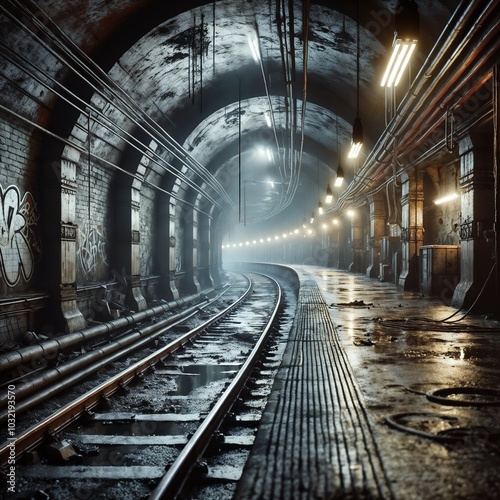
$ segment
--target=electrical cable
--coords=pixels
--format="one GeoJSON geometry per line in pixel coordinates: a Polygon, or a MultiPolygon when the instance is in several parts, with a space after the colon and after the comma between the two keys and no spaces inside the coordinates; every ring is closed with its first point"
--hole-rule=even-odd
{"type": "MultiPolygon", "coordinates": [[[[79,112],[83,115],[85,111],[84,107],[80,107],[62,94],[56,90],[34,74],[26,71],[22,64],[13,58],[17,58],[48,79],[57,86],[61,87],[62,90],[69,93],[72,97],[95,113],[93,116],[95,122],[115,136],[139,152],[148,157],[148,159],[159,167],[175,176],[178,174],[178,170],[148,146],[138,140],[130,133],[111,120],[99,109],[89,104],[58,82],[49,75],[36,67],[24,57],[16,53],[9,47],[0,41],[0,46],[7,50],[3,55],[5,59],[23,71],[31,78],[79,112]],[[96,118],[100,117],[111,125],[108,125],[103,121],[96,118]],[[122,135],[110,127],[115,127],[122,135]],[[7,53],[11,53],[10,57],[7,53]]],[[[204,190],[193,181],[186,176],[183,180],[200,194],[201,194],[217,207],[222,208],[221,205],[204,190]]],[[[98,139],[115,149],[116,145],[109,142],[94,132],[93,137],[98,139]]],[[[2,76],[6,79],[14,86],[22,90],[17,83],[3,75],[2,76]]],[[[74,126],[83,132],[88,133],[77,121],[74,126]]],[[[76,147],[73,142],[69,141],[69,143],[72,147],[76,147]]]]}
{"type": "MultiPolygon", "coordinates": [[[[12,5],[17,3],[19,9],[32,19],[33,23],[37,27],[65,54],[79,67],[88,73],[92,79],[86,78],[83,74],[49,46],[36,34],[8,11],[5,7],[1,7],[4,12],[24,30],[35,39],[51,54],[81,78],[122,114],[127,117],[147,133],[153,131],[154,137],[162,145],[175,157],[189,169],[193,170],[222,197],[232,203],[232,201],[223,188],[207,170],[200,170],[201,164],[197,164],[193,158],[179,145],[153,120],[113,81],[84,53],[74,43],[51,19],[49,15],[38,6],[36,6],[51,23],[56,30],[66,39],[66,45],[59,40],[54,33],[25,7],[14,0],[10,0],[12,5]],[[104,76],[104,80],[80,59],[67,50],[68,45],[74,46],[79,54],[92,65],[104,76]],[[114,96],[120,102],[126,106],[128,110],[116,106],[103,91],[94,84],[94,79],[98,82],[114,96]],[[145,119],[145,125],[141,123],[140,118],[145,119]],[[162,137],[167,140],[167,144],[163,144],[162,137]],[[150,127],[151,131],[144,127],[150,127]]],[[[185,177],[182,172],[176,171],[180,177],[185,177]]]]}

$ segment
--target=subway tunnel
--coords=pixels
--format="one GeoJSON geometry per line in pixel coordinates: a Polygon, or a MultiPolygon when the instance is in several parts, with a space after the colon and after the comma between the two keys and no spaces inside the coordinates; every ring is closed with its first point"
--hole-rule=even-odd
{"type": "Polygon", "coordinates": [[[499,232],[499,0],[421,0],[293,1],[232,0],[167,2],[156,0],[113,1],[1,0],[0,11],[0,345],[4,354],[24,343],[27,332],[51,338],[87,329],[105,295],[133,313],[224,286],[233,263],[260,262],[336,269],[392,285],[395,290],[437,298],[454,309],[497,318],[500,303],[499,232]],[[416,42],[406,67],[382,84],[393,51],[407,42],[416,42]],[[356,143],[361,147],[356,157],[349,152],[356,143]]]}
{"type": "MultiPolygon", "coordinates": [[[[222,281],[223,260],[271,260],[334,266],[390,281],[406,290],[421,288],[420,247],[450,246],[454,306],[471,306],[485,282],[496,259],[498,240],[495,223],[498,215],[496,83],[498,8],[497,2],[362,2],[354,3],[193,2],[175,6],[154,2],[101,2],[79,3],[6,1],[1,7],[2,57],[2,133],[1,137],[2,223],[2,303],[16,324],[2,316],[2,338],[15,337],[23,330],[47,325],[58,332],[83,328],[92,298],[102,284],[126,278],[126,302],[135,310],[145,309],[150,294],[170,300],[222,281]],[[397,33],[401,34],[419,41],[398,86],[380,86],[397,33]],[[358,158],[347,158],[357,118],[361,126],[362,148],[358,158]],[[442,205],[434,205],[436,199],[451,192],[460,196],[442,205]],[[335,186],[339,165],[345,176],[342,187],[335,186]],[[327,190],[333,195],[330,204],[325,201],[327,190]]],[[[498,267],[488,279],[488,290],[475,306],[490,311],[498,305],[498,267]]]]}

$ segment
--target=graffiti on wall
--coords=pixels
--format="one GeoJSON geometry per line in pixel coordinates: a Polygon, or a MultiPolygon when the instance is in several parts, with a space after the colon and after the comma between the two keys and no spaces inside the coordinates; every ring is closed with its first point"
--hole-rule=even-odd
{"type": "Polygon", "coordinates": [[[39,218],[39,213],[34,198],[30,192],[26,192],[22,198],[18,187],[12,184],[5,189],[0,184],[0,273],[9,287],[15,287],[23,279],[26,283],[32,278],[35,266],[35,262],[41,253],[41,243],[36,231],[39,218]]]}
{"type": "Polygon", "coordinates": [[[100,226],[91,227],[89,223],[85,223],[79,230],[79,243],[77,255],[84,273],[88,276],[93,275],[102,264],[109,268],[108,259],[108,243],[105,229],[100,226]]]}

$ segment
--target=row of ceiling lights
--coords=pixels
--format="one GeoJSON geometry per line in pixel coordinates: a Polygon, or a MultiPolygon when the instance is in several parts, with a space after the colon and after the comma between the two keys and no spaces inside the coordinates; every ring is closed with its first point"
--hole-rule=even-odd
{"type": "MultiPolygon", "coordinates": [[[[222,249],[227,249],[240,247],[261,244],[270,243],[282,240],[286,240],[290,237],[299,236],[304,237],[314,235],[314,229],[304,221],[301,229],[297,228],[287,233],[282,233],[281,238],[278,234],[273,237],[268,237],[256,239],[249,241],[230,244],[222,245],[222,249]]],[[[346,213],[351,220],[355,215],[355,211],[349,209],[346,213]]],[[[339,225],[339,218],[333,218],[330,223],[335,227],[339,225]]],[[[330,224],[323,222],[321,225],[322,230],[327,230],[330,226],[330,224]]],[[[315,220],[311,220],[310,222],[311,226],[315,220]]]]}
{"type": "MultiPolygon", "coordinates": [[[[392,88],[398,85],[416,47],[419,30],[419,18],[418,7],[414,0],[400,0],[395,11],[395,28],[392,49],[392,53],[380,85],[387,88],[392,88]]],[[[354,159],[358,157],[362,147],[364,138],[362,122],[359,113],[359,81],[360,59],[360,35],[359,0],[357,4],[357,39],[356,62],[356,76],[357,86],[356,90],[357,112],[353,125],[351,145],[348,155],[348,159],[354,159]]],[[[248,41],[253,59],[257,62],[261,62],[261,54],[257,35],[249,35],[248,41]]],[[[336,172],[335,186],[340,188],[344,179],[344,172],[339,160],[336,172]]],[[[329,204],[333,201],[333,194],[330,184],[327,185],[325,202],[329,204]]],[[[270,112],[265,112],[265,119],[268,127],[272,126],[270,112]]],[[[321,200],[318,204],[318,214],[323,215],[323,206],[321,200]]],[[[338,121],[337,124],[337,152],[340,159],[338,143],[338,121]]],[[[310,220],[314,221],[314,211],[310,220]]]]}
{"type": "MultiPolygon", "coordinates": [[[[391,56],[380,85],[387,88],[392,88],[398,85],[416,47],[419,30],[419,18],[418,7],[414,0],[400,0],[395,12],[395,29],[391,56]]],[[[357,114],[353,124],[351,146],[347,158],[354,159],[358,157],[363,143],[363,129],[359,113],[359,65],[360,49],[359,28],[360,24],[359,15],[359,0],[357,4],[357,41],[356,62],[357,84],[357,114]]],[[[335,186],[341,186],[344,179],[344,172],[339,160],[336,176],[335,186]]],[[[326,190],[326,203],[331,203],[333,199],[333,194],[329,183],[326,190]]],[[[318,214],[323,215],[323,208],[321,200],[318,204],[318,214]]],[[[337,152],[340,159],[338,143],[338,121],[337,124],[337,152]]],[[[314,211],[310,220],[314,221],[314,211]]]]}

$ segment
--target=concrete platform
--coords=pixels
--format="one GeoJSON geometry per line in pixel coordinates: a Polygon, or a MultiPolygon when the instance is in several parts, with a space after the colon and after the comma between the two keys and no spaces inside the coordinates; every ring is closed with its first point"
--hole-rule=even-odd
{"type": "Polygon", "coordinates": [[[464,316],[465,310],[442,322],[456,311],[439,300],[398,291],[395,286],[358,275],[326,268],[297,266],[301,284],[297,313],[281,367],[250,457],[235,495],[236,499],[327,499],[348,498],[451,499],[500,498],[500,392],[500,323],[464,316]]]}

